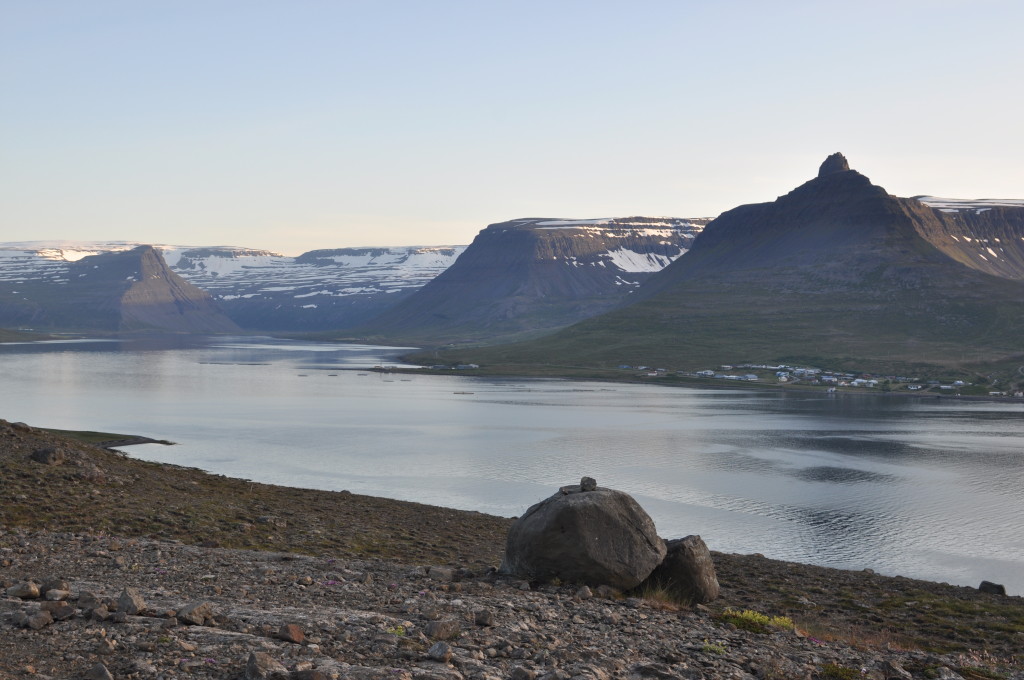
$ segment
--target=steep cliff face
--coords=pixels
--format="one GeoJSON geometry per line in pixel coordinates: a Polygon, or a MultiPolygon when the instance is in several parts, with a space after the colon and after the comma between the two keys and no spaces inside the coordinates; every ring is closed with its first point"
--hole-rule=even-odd
{"type": "Polygon", "coordinates": [[[992,199],[972,200],[946,199],[920,195],[917,200],[935,210],[940,219],[919,230],[921,235],[951,258],[971,268],[1000,277],[1016,280],[1024,280],[1024,200],[1002,200],[992,199]]]}
{"type": "Polygon", "coordinates": [[[426,342],[490,341],[551,330],[610,309],[625,300],[643,281],[685,253],[708,219],[691,219],[634,217],[596,220],[519,219],[491,225],[484,229],[452,266],[406,300],[355,331],[359,333],[426,342]]]}
{"type": "Polygon", "coordinates": [[[1024,287],[1015,264],[1019,252],[1021,208],[1005,207],[968,215],[945,213],[918,200],[894,197],[845,164],[845,159],[829,159],[817,177],[771,203],[739,206],[708,224],[688,253],[643,285],[629,306],[582,322],[548,338],[495,353],[465,357],[481,361],[573,361],[608,366],[643,363],[682,368],[705,368],[723,363],[791,361],[863,369],[902,366],[905,371],[920,363],[948,366],[964,364],[1009,362],[1024,349],[1024,287]],[[981,233],[987,258],[964,261],[978,254],[981,233]]]}
{"type": "Polygon", "coordinates": [[[152,246],[141,246],[132,250],[88,256],[70,264],[59,275],[44,279],[24,280],[13,285],[4,281],[6,305],[0,306],[0,325],[30,325],[37,328],[114,331],[154,330],[203,333],[235,332],[240,329],[219,310],[209,294],[190,284],[169,270],[162,256],[152,246]]]}

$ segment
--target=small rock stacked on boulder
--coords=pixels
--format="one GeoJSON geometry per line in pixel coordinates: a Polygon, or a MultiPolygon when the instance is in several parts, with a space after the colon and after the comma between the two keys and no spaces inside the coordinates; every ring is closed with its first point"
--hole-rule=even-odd
{"type": "Polygon", "coordinates": [[[633,498],[624,492],[598,487],[593,477],[583,477],[579,485],[562,487],[557,493],[528,509],[509,529],[501,573],[533,581],[550,582],[555,580],[621,590],[630,590],[646,584],[653,573],[652,586],[665,589],[679,600],[693,603],[709,601],[718,596],[718,584],[709,550],[698,535],[670,542],[671,552],[656,532],[654,522],[633,498]]]}

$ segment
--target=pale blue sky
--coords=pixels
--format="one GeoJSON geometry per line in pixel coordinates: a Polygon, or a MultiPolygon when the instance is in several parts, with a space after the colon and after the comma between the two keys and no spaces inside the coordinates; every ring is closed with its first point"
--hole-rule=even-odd
{"type": "Polygon", "coordinates": [[[1024,4],[1018,0],[754,1],[448,0],[0,0],[0,241],[40,239],[116,239],[177,244],[250,246],[294,254],[315,248],[367,245],[465,244],[488,223],[526,216],[593,217],[634,215],[713,216],[738,204],[772,200],[813,176],[826,154],[842,150],[855,168],[897,195],[1024,198],[1024,39],[1024,4]]]}

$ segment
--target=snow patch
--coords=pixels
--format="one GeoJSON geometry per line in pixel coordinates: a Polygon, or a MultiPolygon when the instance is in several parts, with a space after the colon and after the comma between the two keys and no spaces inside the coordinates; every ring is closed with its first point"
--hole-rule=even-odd
{"type": "Polygon", "coordinates": [[[680,256],[685,253],[685,249],[680,248],[678,254],[672,256],[655,253],[641,253],[624,248],[608,252],[607,255],[613,265],[626,272],[646,272],[653,273],[661,270],[680,256]]]}
{"type": "Polygon", "coordinates": [[[917,200],[933,208],[937,208],[945,212],[957,212],[962,209],[974,209],[978,212],[995,207],[1024,207],[1024,199],[958,199],[929,196],[916,196],[917,200]]]}

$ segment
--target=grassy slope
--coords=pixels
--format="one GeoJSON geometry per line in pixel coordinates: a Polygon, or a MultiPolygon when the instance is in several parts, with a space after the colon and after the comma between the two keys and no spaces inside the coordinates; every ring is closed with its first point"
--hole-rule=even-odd
{"type": "Polygon", "coordinates": [[[46,339],[51,336],[30,332],[5,329],[0,328],[0,343],[13,342],[26,342],[46,339]]]}

